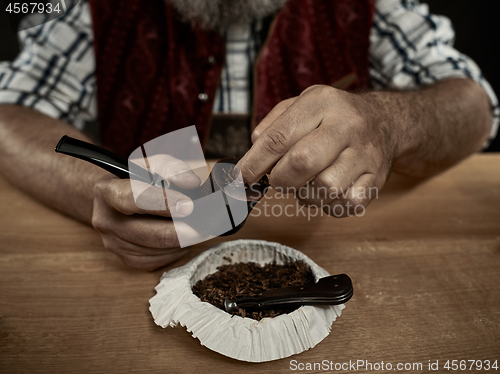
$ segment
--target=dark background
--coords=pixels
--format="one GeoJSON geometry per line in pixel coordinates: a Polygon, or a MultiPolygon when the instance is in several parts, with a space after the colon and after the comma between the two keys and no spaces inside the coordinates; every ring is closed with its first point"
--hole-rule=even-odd
{"type": "MultiPolygon", "coordinates": [[[[495,58],[498,54],[497,50],[500,45],[500,36],[498,14],[500,1],[496,0],[421,0],[429,4],[431,13],[447,15],[452,21],[455,27],[456,35],[455,48],[473,58],[477,64],[481,67],[483,74],[492,86],[497,95],[500,94],[500,74],[498,65],[495,58]]],[[[11,31],[3,9],[0,13],[0,61],[13,59],[19,51],[16,35],[11,31]]],[[[500,151],[500,135],[490,146],[486,151],[500,151]]]]}

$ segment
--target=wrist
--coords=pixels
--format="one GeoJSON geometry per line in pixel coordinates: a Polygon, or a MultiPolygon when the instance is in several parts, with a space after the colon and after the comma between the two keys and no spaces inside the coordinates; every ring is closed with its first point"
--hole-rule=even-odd
{"type": "Polygon", "coordinates": [[[375,91],[359,94],[365,105],[363,111],[366,119],[372,127],[380,129],[384,135],[385,139],[386,147],[389,156],[393,163],[404,151],[402,144],[402,127],[396,117],[396,114],[401,112],[397,107],[397,97],[390,97],[394,93],[375,91]]]}

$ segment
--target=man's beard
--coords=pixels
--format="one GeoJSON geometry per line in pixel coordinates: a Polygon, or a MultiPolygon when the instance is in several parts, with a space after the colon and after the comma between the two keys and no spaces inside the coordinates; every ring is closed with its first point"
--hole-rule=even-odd
{"type": "Polygon", "coordinates": [[[246,23],[256,19],[263,18],[274,13],[278,10],[283,7],[287,0],[165,0],[169,3],[178,11],[183,20],[204,28],[222,32],[229,26],[236,23],[246,23]]]}

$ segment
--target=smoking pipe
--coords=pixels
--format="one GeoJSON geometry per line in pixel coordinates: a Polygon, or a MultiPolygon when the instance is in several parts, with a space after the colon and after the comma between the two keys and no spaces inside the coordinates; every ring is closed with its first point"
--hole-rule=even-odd
{"type": "Polygon", "coordinates": [[[190,216],[181,219],[201,234],[212,235],[223,219],[227,220],[228,214],[232,225],[232,229],[218,236],[227,236],[238,232],[243,226],[248,215],[256,204],[266,193],[270,185],[267,175],[255,184],[237,187],[239,174],[239,169],[236,165],[239,160],[238,158],[228,158],[218,161],[213,167],[206,181],[200,186],[191,190],[182,189],[162,179],[157,173],[153,173],[108,150],[87,142],[72,138],[68,136],[62,136],[55,149],[56,153],[61,153],[84,160],[100,167],[122,179],[133,179],[142,181],[156,187],[175,190],[189,197],[193,202],[194,208],[190,216]],[[219,205],[214,210],[214,203],[210,204],[207,200],[202,197],[221,191],[226,206],[219,205]],[[246,201],[247,211],[243,220],[240,212],[239,217],[234,217],[231,208],[241,204],[246,201]]]}

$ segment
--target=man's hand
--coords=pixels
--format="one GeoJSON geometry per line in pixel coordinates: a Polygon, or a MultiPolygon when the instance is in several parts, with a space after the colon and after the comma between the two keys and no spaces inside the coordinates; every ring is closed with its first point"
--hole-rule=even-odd
{"type": "Polygon", "coordinates": [[[491,106],[485,91],[476,83],[467,79],[449,79],[417,90],[396,92],[375,91],[362,94],[353,94],[323,85],[309,87],[300,96],[280,102],[256,128],[252,136],[253,146],[239,162],[244,180],[248,183],[256,182],[264,173],[270,173],[270,181],[272,186],[286,192],[292,189],[301,204],[322,207],[326,213],[337,217],[352,215],[360,205],[366,207],[385,183],[393,166],[396,171],[419,177],[429,176],[440,172],[479,149],[488,136],[491,128],[491,106]]]}
{"type": "Polygon", "coordinates": [[[292,188],[296,192],[296,196],[301,204],[321,207],[328,214],[339,217],[353,215],[356,205],[366,207],[374,196],[373,189],[381,189],[390,173],[395,151],[393,139],[388,121],[380,119],[370,102],[364,100],[362,96],[352,94],[327,86],[311,86],[298,97],[286,100],[276,106],[256,128],[252,136],[254,144],[251,149],[242,159],[239,164],[242,169],[245,181],[251,183],[259,179],[261,175],[270,171],[270,180],[272,187],[284,190],[292,188]],[[341,205],[342,209],[336,209],[336,205],[341,205]]]}
{"type": "MultiPolygon", "coordinates": [[[[92,223],[95,229],[100,232],[105,247],[116,254],[129,266],[138,269],[153,270],[174,261],[186,253],[188,249],[180,249],[178,234],[185,238],[198,235],[195,231],[187,225],[177,224],[175,228],[172,220],[165,217],[184,217],[190,215],[193,210],[193,203],[188,197],[174,190],[157,188],[138,181],[122,180],[110,175],[104,177],[96,183],[94,191],[94,205],[92,223]],[[135,186],[135,198],[132,186],[135,186]],[[137,197],[138,189],[141,193],[137,197]]],[[[183,189],[192,189],[200,186],[200,180],[185,163],[165,155],[149,161],[164,166],[164,172],[158,172],[163,178],[183,189]]]]}

